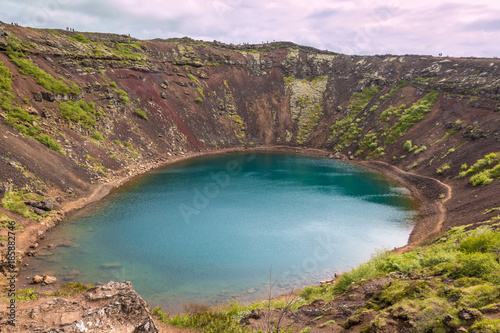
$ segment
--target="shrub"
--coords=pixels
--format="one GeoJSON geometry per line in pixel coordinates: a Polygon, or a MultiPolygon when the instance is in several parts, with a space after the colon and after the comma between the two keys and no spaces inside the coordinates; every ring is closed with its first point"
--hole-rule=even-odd
{"type": "Polygon", "coordinates": [[[46,89],[54,93],[62,95],[79,95],[81,92],[81,90],[75,83],[71,83],[71,87],[69,87],[61,80],[56,79],[51,75],[47,73],[36,65],[30,60],[22,57],[22,53],[11,51],[13,50],[8,50],[7,52],[11,60],[14,64],[20,68],[20,73],[26,75],[30,76],[40,85],[46,89]]]}
{"type": "Polygon", "coordinates": [[[103,141],[104,139],[103,135],[99,132],[97,131],[93,133],[91,137],[96,140],[99,141],[103,141]]]}
{"type": "Polygon", "coordinates": [[[125,147],[133,149],[133,144],[130,142],[126,142],[124,143],[125,147]]]}
{"type": "Polygon", "coordinates": [[[419,153],[427,150],[427,147],[424,145],[420,146],[422,147],[417,148],[414,152],[415,155],[418,155],[419,153]]]}
{"type": "Polygon", "coordinates": [[[82,34],[79,34],[71,36],[72,39],[78,42],[83,43],[89,43],[89,42],[86,37],[82,34]]]}
{"type": "Polygon", "coordinates": [[[135,109],[135,114],[139,117],[143,119],[148,120],[147,114],[143,111],[139,109],[135,109]]]}
{"type": "Polygon", "coordinates": [[[35,137],[40,143],[41,143],[53,150],[59,153],[62,153],[62,148],[58,142],[50,138],[50,136],[46,134],[41,134],[35,137]]]}
{"type": "Polygon", "coordinates": [[[203,99],[199,97],[195,99],[194,102],[198,104],[201,104],[203,101],[203,99]]]}
{"type": "Polygon", "coordinates": [[[451,262],[446,265],[445,270],[451,278],[472,277],[482,277],[496,270],[500,269],[500,267],[496,260],[495,254],[487,253],[472,253],[468,254],[460,255],[455,262],[451,262]]]}
{"type": "Polygon", "coordinates": [[[425,114],[431,111],[431,109],[434,105],[439,95],[439,91],[433,91],[413,104],[412,106],[405,110],[397,122],[393,126],[386,140],[387,144],[393,143],[400,137],[410,128],[417,123],[423,119],[425,114]]]}
{"type": "Polygon", "coordinates": [[[117,87],[117,85],[115,81],[113,81],[108,85],[111,87],[116,89],[117,87]]]}
{"type": "Polygon", "coordinates": [[[405,149],[403,150],[410,151],[412,148],[412,142],[411,140],[407,140],[404,144],[403,148],[405,149]]]}
{"type": "Polygon", "coordinates": [[[128,96],[127,92],[124,92],[126,91],[120,89],[116,92],[118,93],[120,98],[120,102],[125,105],[128,105],[130,102],[130,98],[128,96]]]}
{"type": "Polygon", "coordinates": [[[473,234],[466,237],[461,243],[459,249],[467,253],[480,252],[484,253],[487,252],[495,252],[500,250],[500,232],[482,229],[476,229],[473,234]]]}
{"type": "Polygon", "coordinates": [[[472,325],[468,331],[468,332],[473,333],[500,333],[500,319],[484,319],[482,320],[477,322],[472,325]]]}
{"type": "Polygon", "coordinates": [[[450,168],[449,164],[447,164],[442,166],[436,170],[436,173],[441,174],[443,174],[447,172],[450,168]]]}
{"type": "Polygon", "coordinates": [[[102,116],[102,113],[96,109],[94,103],[87,103],[82,100],[78,101],[67,101],[60,104],[59,109],[62,117],[71,122],[79,124],[84,128],[93,127],[95,123],[96,118],[102,116]]]}

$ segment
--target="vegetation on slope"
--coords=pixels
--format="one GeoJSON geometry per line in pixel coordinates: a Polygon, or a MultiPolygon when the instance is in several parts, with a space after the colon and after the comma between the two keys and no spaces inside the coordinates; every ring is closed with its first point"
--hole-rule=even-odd
{"type": "Polygon", "coordinates": [[[490,184],[496,179],[500,177],[500,153],[493,153],[486,155],[483,159],[479,159],[475,164],[465,171],[463,171],[459,174],[459,178],[467,176],[471,176],[469,181],[473,186],[482,185],[482,186],[490,184]]]}

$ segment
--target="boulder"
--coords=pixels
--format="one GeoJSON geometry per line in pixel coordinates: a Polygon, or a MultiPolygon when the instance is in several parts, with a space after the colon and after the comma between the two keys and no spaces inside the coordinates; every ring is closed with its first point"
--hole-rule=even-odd
{"type": "Polygon", "coordinates": [[[41,205],[42,205],[41,209],[48,211],[50,211],[54,209],[54,200],[50,198],[43,198],[45,199],[41,200],[41,205]]]}
{"type": "Polygon", "coordinates": [[[44,275],[43,278],[43,283],[46,284],[52,284],[56,282],[57,280],[57,278],[52,276],[46,275],[44,275]]]}
{"type": "Polygon", "coordinates": [[[36,213],[36,214],[41,216],[45,214],[47,212],[39,208],[35,207],[33,209],[34,213],[36,213]]]}
{"type": "Polygon", "coordinates": [[[44,281],[44,277],[39,275],[35,275],[32,279],[31,284],[39,284],[43,282],[44,281]]]}

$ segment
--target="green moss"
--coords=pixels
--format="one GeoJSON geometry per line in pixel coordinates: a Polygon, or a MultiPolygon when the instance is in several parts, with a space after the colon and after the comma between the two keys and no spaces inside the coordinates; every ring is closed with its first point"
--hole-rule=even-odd
{"type": "Polygon", "coordinates": [[[346,109],[350,111],[348,115],[343,118],[330,127],[331,133],[331,139],[337,138],[339,144],[344,145],[353,141],[361,135],[363,127],[358,125],[359,122],[365,118],[357,118],[361,120],[356,123],[356,117],[377,94],[381,89],[378,87],[367,87],[361,92],[356,93],[352,95],[349,105],[346,109]]]}
{"type": "Polygon", "coordinates": [[[35,137],[40,143],[41,143],[53,150],[59,153],[62,153],[62,148],[60,144],[56,141],[52,139],[49,135],[45,134],[41,134],[35,137]]]}
{"type": "Polygon", "coordinates": [[[135,109],[135,111],[134,111],[137,116],[143,119],[148,120],[148,116],[147,116],[146,112],[145,112],[140,109],[135,109]]]}
{"type": "Polygon", "coordinates": [[[293,83],[295,81],[295,77],[296,76],[292,75],[288,77],[284,77],[283,79],[285,83],[286,84],[288,85],[293,83]]]}
{"type": "Polygon", "coordinates": [[[39,216],[30,210],[25,203],[27,201],[40,201],[44,197],[34,193],[30,193],[25,191],[8,191],[4,196],[1,201],[2,207],[12,212],[23,216],[31,219],[38,220],[39,216]]]}
{"type": "Polygon", "coordinates": [[[16,301],[23,302],[36,299],[40,296],[37,293],[35,288],[27,288],[25,289],[17,290],[14,298],[16,301]]]}
{"type": "Polygon", "coordinates": [[[103,141],[104,139],[103,135],[99,132],[97,131],[93,133],[91,137],[96,140],[99,141],[103,141]]]}
{"type": "Polygon", "coordinates": [[[323,102],[319,101],[321,102],[316,103],[312,109],[300,120],[300,129],[297,135],[297,143],[303,144],[311,132],[317,125],[319,120],[323,114],[321,103],[323,102]]]}
{"type": "Polygon", "coordinates": [[[405,134],[408,129],[412,127],[423,119],[426,113],[430,112],[436,101],[439,95],[439,91],[435,91],[428,94],[416,102],[402,113],[402,114],[396,122],[392,127],[385,141],[386,144],[394,143],[397,139],[405,134]]]}
{"type": "Polygon", "coordinates": [[[90,43],[87,39],[83,34],[75,34],[77,35],[72,35],[71,38],[76,41],[82,43],[90,43]]]}
{"type": "Polygon", "coordinates": [[[80,125],[85,128],[94,127],[96,119],[102,117],[102,113],[100,110],[96,110],[95,103],[88,103],[82,100],[79,101],[67,101],[60,104],[59,109],[62,117],[70,122],[80,125]]]}
{"type": "Polygon", "coordinates": [[[63,95],[77,95],[81,94],[81,90],[74,82],[70,82],[71,85],[69,86],[61,80],[56,79],[51,75],[47,73],[36,65],[30,60],[24,57],[23,53],[16,52],[11,49],[8,49],[7,53],[9,57],[14,64],[20,68],[20,73],[32,77],[39,85],[48,90],[56,94],[63,95]]]}
{"type": "Polygon", "coordinates": [[[472,166],[466,171],[460,172],[458,179],[469,175],[473,175],[472,176],[469,181],[473,186],[483,185],[488,185],[496,179],[500,177],[500,153],[492,153],[487,155],[482,159],[480,159],[472,166]]]}
{"type": "Polygon", "coordinates": [[[117,92],[119,95],[120,102],[125,105],[128,105],[130,102],[130,98],[128,96],[127,92],[121,89],[117,90],[117,92]]]}
{"type": "Polygon", "coordinates": [[[436,168],[436,173],[439,174],[443,174],[447,172],[450,168],[450,165],[448,164],[444,164],[446,165],[443,165],[437,169],[436,168]]]}

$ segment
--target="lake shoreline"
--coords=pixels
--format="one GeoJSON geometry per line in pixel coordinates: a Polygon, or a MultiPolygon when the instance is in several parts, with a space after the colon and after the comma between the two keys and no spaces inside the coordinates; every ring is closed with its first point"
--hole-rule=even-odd
{"type": "MultiPolygon", "coordinates": [[[[61,223],[71,215],[84,209],[90,208],[104,198],[112,191],[124,185],[139,176],[151,171],[164,168],[177,163],[203,157],[235,153],[267,152],[272,153],[283,153],[325,158],[335,158],[346,163],[357,165],[365,169],[376,172],[408,189],[411,193],[412,197],[418,204],[418,209],[416,222],[409,237],[408,243],[404,246],[399,248],[394,248],[394,252],[401,253],[409,250],[429,239],[439,234],[445,215],[443,204],[451,195],[451,190],[447,192],[447,186],[434,179],[409,173],[383,162],[350,160],[347,156],[337,154],[334,156],[330,151],[319,149],[298,148],[283,146],[261,146],[253,148],[230,148],[221,150],[190,153],[169,158],[165,161],[141,166],[140,170],[129,175],[118,177],[109,182],[96,185],[91,193],[74,201],[63,204],[62,209],[55,216],[61,223]],[[439,194],[444,193],[446,197],[439,199],[439,194]],[[63,215],[64,219],[59,216],[63,215]]],[[[40,225],[44,226],[42,234],[39,229],[35,232],[36,237],[35,242],[20,244],[24,248],[31,248],[38,239],[44,239],[43,234],[53,228],[57,223],[53,220],[45,221],[40,225]]],[[[19,289],[28,287],[29,277],[21,273],[18,276],[19,289]]],[[[32,235],[35,233],[27,229],[23,233],[32,235]]],[[[53,286],[45,286],[44,290],[50,290],[53,286]]]]}

